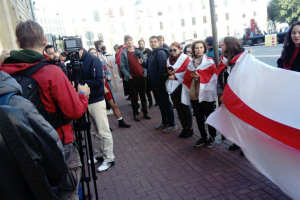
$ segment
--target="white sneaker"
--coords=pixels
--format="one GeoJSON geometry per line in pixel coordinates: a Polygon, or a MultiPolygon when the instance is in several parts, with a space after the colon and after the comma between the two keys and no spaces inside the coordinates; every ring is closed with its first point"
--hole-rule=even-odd
{"type": "Polygon", "coordinates": [[[113,115],[114,114],[111,108],[108,112],[107,110],[107,115],[113,115]]]}
{"type": "Polygon", "coordinates": [[[104,161],[103,162],[99,168],[98,167],[98,172],[102,172],[106,171],[111,167],[115,165],[115,162],[114,161],[110,162],[104,161]]]}

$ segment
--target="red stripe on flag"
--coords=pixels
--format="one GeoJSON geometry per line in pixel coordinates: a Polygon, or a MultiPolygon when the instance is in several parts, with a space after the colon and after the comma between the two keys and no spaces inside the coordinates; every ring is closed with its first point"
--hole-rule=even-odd
{"type": "Polygon", "coordinates": [[[275,121],[264,116],[254,110],[245,104],[231,89],[228,84],[226,84],[223,95],[225,105],[228,110],[233,114],[246,123],[252,126],[273,138],[289,146],[300,150],[300,130],[283,124],[275,121]]]}
{"type": "Polygon", "coordinates": [[[189,57],[186,58],[186,59],[179,69],[177,69],[175,73],[179,73],[183,72],[187,70],[187,67],[190,61],[189,57]]]}
{"type": "Polygon", "coordinates": [[[205,84],[209,82],[213,75],[217,72],[217,68],[216,68],[215,64],[212,64],[211,66],[203,70],[197,70],[198,73],[200,77],[200,83],[205,84]]]}
{"type": "Polygon", "coordinates": [[[192,81],[191,73],[187,68],[185,75],[184,76],[183,84],[186,85],[190,90],[192,81]]]}

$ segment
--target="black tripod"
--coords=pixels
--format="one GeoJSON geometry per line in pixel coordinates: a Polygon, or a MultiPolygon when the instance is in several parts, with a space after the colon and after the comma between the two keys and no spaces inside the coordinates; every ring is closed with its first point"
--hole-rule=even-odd
{"type": "MultiPolygon", "coordinates": [[[[81,180],[82,188],[83,195],[85,195],[85,183],[86,185],[89,199],[91,200],[90,183],[89,183],[93,178],[95,193],[95,199],[98,200],[97,184],[96,182],[97,178],[95,170],[94,158],[92,144],[90,129],[91,129],[91,123],[89,117],[89,112],[87,108],[87,112],[83,114],[81,118],[73,121],[73,124],[75,133],[77,148],[78,148],[82,165],[82,176],[81,180]],[[87,163],[89,159],[91,163],[90,168],[87,164],[87,174],[86,171],[86,167],[85,163],[87,163]],[[85,162],[84,155],[86,151],[86,162],[85,162]]],[[[78,61],[79,59],[79,52],[74,52],[69,54],[71,62],[67,65],[68,73],[68,77],[72,84],[79,80],[79,84],[84,85],[83,71],[83,67],[82,63],[78,61]]]]}

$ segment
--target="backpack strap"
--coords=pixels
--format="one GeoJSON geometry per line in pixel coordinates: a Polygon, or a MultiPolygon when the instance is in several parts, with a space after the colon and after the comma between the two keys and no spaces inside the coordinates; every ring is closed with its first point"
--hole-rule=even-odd
{"type": "Polygon", "coordinates": [[[0,96],[0,105],[8,105],[8,103],[10,99],[13,95],[17,94],[17,92],[11,92],[9,93],[8,93],[4,95],[0,96]]]}
{"type": "Polygon", "coordinates": [[[54,64],[48,61],[43,61],[29,68],[24,71],[23,72],[22,74],[28,77],[29,77],[33,74],[38,70],[43,67],[47,65],[54,64]]]}
{"type": "Polygon", "coordinates": [[[28,185],[36,199],[45,200],[53,200],[58,199],[50,190],[50,186],[46,184],[45,178],[40,172],[41,170],[37,168],[36,164],[34,162],[31,158],[19,134],[18,130],[12,122],[9,117],[4,110],[3,111],[0,106],[0,133],[3,137],[14,158],[28,185]]]}

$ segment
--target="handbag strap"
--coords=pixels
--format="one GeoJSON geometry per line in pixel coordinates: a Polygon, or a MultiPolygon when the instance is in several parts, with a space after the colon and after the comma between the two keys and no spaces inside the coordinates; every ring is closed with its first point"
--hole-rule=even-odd
{"type": "Polygon", "coordinates": [[[50,190],[50,186],[46,185],[45,178],[40,172],[41,170],[37,168],[36,164],[34,162],[31,158],[24,144],[19,135],[19,133],[7,114],[0,108],[0,133],[2,134],[5,141],[17,163],[19,168],[23,175],[27,183],[36,199],[43,200],[53,200],[58,199],[50,190]]]}

